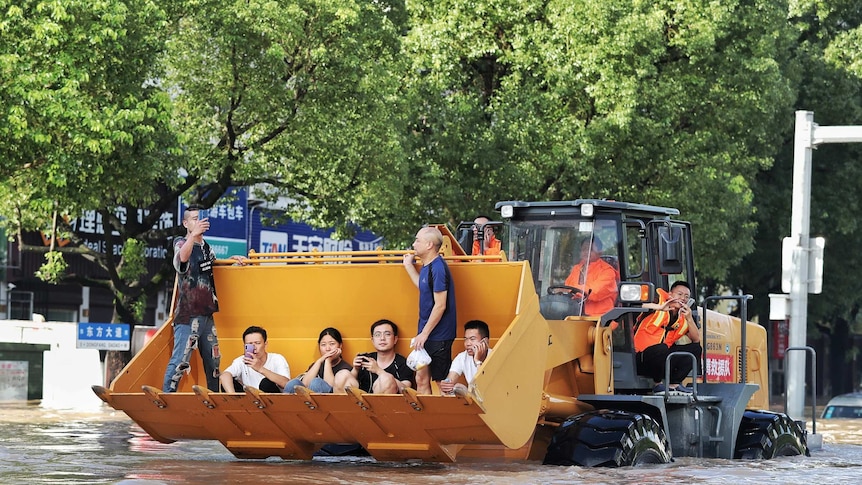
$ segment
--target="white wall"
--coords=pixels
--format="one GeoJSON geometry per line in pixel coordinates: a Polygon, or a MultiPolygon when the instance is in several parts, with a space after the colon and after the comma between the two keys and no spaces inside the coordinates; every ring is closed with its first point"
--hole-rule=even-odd
{"type": "Polygon", "coordinates": [[[43,395],[41,406],[60,409],[94,409],[102,406],[102,401],[90,390],[93,384],[103,384],[103,367],[100,361],[98,350],[76,348],[77,322],[41,322],[14,320],[0,320],[0,342],[39,344],[47,344],[51,346],[49,351],[44,352],[43,395]]]}

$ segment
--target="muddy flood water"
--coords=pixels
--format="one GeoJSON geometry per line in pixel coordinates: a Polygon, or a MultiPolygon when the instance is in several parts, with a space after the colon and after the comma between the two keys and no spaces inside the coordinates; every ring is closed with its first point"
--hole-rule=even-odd
{"type": "Polygon", "coordinates": [[[678,458],[671,464],[637,468],[601,469],[544,466],[538,463],[498,464],[454,464],[379,463],[369,458],[322,458],[307,462],[284,461],[280,459],[257,461],[235,459],[219,442],[186,441],[166,445],[154,441],[126,416],[107,407],[79,410],[48,409],[38,405],[0,405],[0,484],[210,484],[233,483],[319,483],[445,484],[491,483],[496,484],[552,484],[575,483],[604,484],[673,484],[677,483],[740,484],[784,483],[789,484],[862,484],[862,420],[817,420],[817,432],[823,436],[823,448],[808,457],[791,457],[765,461],[743,461],[685,458],[678,458]]]}

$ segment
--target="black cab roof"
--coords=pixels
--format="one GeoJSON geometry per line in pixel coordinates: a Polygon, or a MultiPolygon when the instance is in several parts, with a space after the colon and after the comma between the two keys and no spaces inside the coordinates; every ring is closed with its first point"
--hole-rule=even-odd
{"type": "Polygon", "coordinates": [[[573,212],[579,213],[582,206],[590,203],[596,212],[602,212],[631,213],[656,217],[667,217],[676,216],[680,214],[678,209],[665,207],[603,199],[577,199],[568,201],[539,201],[535,202],[519,201],[500,201],[495,204],[495,210],[500,211],[505,206],[511,206],[515,213],[525,211],[529,213],[559,211],[564,213],[573,212]]]}

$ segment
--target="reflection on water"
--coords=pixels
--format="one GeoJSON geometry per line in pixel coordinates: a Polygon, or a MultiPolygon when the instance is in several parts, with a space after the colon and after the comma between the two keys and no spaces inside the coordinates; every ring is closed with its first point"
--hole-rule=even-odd
{"type": "Polygon", "coordinates": [[[595,484],[635,483],[640,484],[703,483],[717,484],[806,483],[827,484],[862,483],[862,420],[818,420],[817,431],[824,436],[824,447],[809,458],[793,457],[764,461],[744,461],[680,458],[671,464],[641,468],[593,469],[574,467],[546,467],[537,463],[467,464],[378,463],[369,458],[316,459],[310,462],[294,462],[272,459],[261,461],[237,460],[218,442],[189,441],[167,444],[157,443],[123,414],[106,407],[97,411],[68,411],[47,409],[37,406],[7,405],[0,408],[3,439],[0,443],[0,484],[194,484],[258,482],[303,483],[461,484],[480,482],[500,484],[557,484],[581,482],[595,484]]]}

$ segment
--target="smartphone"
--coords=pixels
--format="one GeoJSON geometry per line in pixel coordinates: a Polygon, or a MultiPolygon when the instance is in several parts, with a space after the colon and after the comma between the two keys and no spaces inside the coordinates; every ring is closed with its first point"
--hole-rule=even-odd
{"type": "Polygon", "coordinates": [[[198,220],[203,220],[208,218],[208,210],[206,209],[201,209],[197,212],[199,212],[198,216],[198,220]]]}
{"type": "Polygon", "coordinates": [[[254,345],[252,344],[245,344],[245,357],[250,359],[253,358],[254,352],[254,345]]]}

